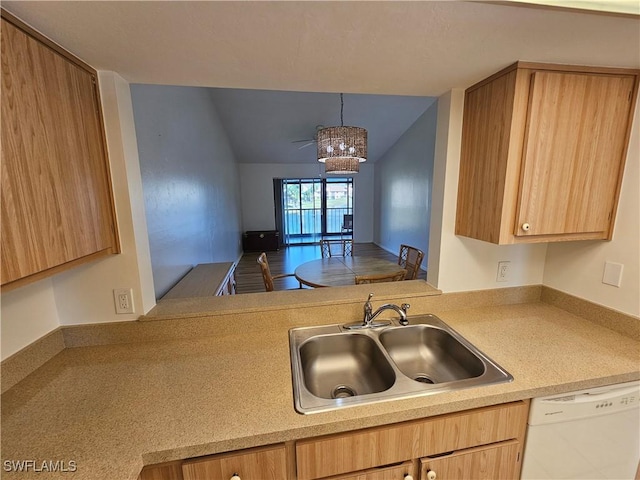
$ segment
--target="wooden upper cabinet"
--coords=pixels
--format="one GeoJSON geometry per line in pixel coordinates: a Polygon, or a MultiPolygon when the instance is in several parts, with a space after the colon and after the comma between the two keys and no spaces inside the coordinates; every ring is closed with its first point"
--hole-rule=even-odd
{"type": "Polygon", "coordinates": [[[500,244],[591,239],[611,239],[638,87],[638,70],[534,64],[519,62],[466,90],[456,224],[456,234],[500,244]]]}
{"type": "Polygon", "coordinates": [[[3,290],[29,282],[103,255],[117,253],[119,249],[107,157],[95,70],[56,46],[2,10],[1,44],[2,78],[1,99],[2,103],[1,238],[2,261],[1,278],[3,290]]]}

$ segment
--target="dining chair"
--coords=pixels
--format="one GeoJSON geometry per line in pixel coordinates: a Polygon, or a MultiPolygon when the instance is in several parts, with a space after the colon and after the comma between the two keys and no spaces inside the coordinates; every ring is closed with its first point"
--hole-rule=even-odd
{"type": "Polygon", "coordinates": [[[387,273],[383,274],[361,275],[355,275],[355,284],[365,284],[387,282],[396,281],[400,281],[404,280],[407,273],[407,269],[403,269],[396,272],[389,274],[387,273]]]}
{"type": "Polygon", "coordinates": [[[353,246],[353,241],[348,239],[338,240],[328,240],[324,239],[320,241],[320,246],[322,258],[329,258],[333,256],[340,256],[344,257],[348,256],[352,256],[353,246]]]}
{"type": "Polygon", "coordinates": [[[266,291],[270,292],[274,291],[274,279],[289,277],[292,277],[296,276],[292,273],[271,275],[270,269],[266,254],[267,253],[262,252],[258,257],[257,262],[260,266],[263,279],[266,291]]]}
{"type": "Polygon", "coordinates": [[[347,214],[343,215],[343,223],[341,227],[341,236],[345,234],[353,234],[353,214],[347,214]]]}
{"type": "Polygon", "coordinates": [[[401,244],[398,259],[398,265],[407,270],[407,274],[404,280],[413,280],[417,278],[422,261],[424,256],[424,252],[412,246],[401,244]]]}

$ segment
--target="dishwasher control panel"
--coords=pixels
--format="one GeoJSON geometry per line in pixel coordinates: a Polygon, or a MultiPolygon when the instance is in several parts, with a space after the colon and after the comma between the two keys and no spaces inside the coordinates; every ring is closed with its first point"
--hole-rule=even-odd
{"type": "Polygon", "coordinates": [[[529,425],[534,425],[567,421],[599,415],[603,415],[640,408],[640,381],[595,388],[587,390],[532,399],[529,418],[529,425]]]}

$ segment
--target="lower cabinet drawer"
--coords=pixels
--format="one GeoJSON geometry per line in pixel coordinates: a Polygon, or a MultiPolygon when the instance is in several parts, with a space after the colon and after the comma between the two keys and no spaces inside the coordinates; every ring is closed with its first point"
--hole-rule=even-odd
{"type": "Polygon", "coordinates": [[[518,461],[517,457],[521,446],[518,441],[513,440],[494,445],[474,448],[452,453],[452,454],[435,458],[427,458],[421,459],[420,474],[420,480],[478,480],[513,479],[518,478],[517,472],[518,461]]]}
{"type": "Polygon", "coordinates": [[[414,467],[413,462],[405,462],[404,464],[366,470],[359,472],[347,474],[336,477],[332,477],[331,480],[407,480],[411,478],[415,478],[414,467]]]}
{"type": "Polygon", "coordinates": [[[525,429],[529,405],[523,401],[505,404],[401,423],[311,439],[296,442],[296,459],[298,480],[310,480],[387,465],[439,454],[518,438],[525,429]]]}
{"type": "Polygon", "coordinates": [[[183,462],[182,469],[184,480],[230,480],[235,474],[243,480],[282,480],[287,478],[286,454],[284,445],[276,445],[267,447],[211,456],[183,462]]]}

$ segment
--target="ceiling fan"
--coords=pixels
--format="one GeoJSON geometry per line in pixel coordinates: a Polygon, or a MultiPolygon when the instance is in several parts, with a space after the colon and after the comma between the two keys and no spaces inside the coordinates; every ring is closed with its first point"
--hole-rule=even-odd
{"type": "Polygon", "coordinates": [[[309,146],[314,145],[317,143],[317,138],[319,130],[323,129],[325,127],[322,125],[317,125],[316,127],[316,131],[312,138],[292,141],[291,143],[295,144],[297,143],[301,143],[303,144],[297,148],[300,150],[309,146]]]}

